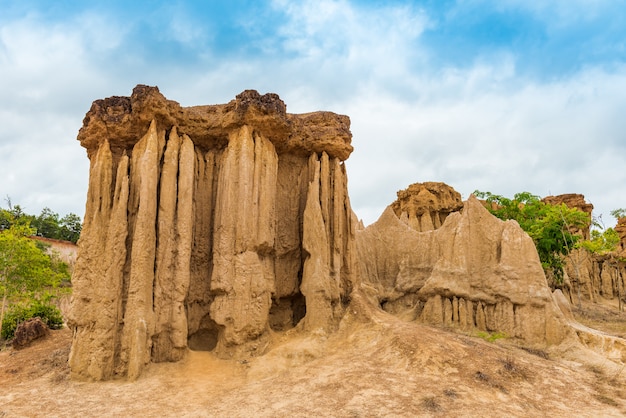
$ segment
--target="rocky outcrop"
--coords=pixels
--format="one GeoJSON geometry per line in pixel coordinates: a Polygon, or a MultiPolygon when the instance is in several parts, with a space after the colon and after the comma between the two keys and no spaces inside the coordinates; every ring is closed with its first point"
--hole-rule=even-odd
{"type": "Polygon", "coordinates": [[[626,302],[626,263],[620,257],[618,252],[603,254],[594,254],[581,248],[572,251],[565,259],[563,291],[571,303],[578,303],[580,297],[592,301],[597,301],[599,297],[606,299],[613,299],[618,298],[626,302]]]}
{"type": "Polygon", "coordinates": [[[69,265],[71,271],[76,260],[77,252],[77,245],[69,241],[58,240],[44,237],[32,236],[31,239],[41,242],[46,250],[48,254],[59,257],[60,260],[69,265]]]}
{"type": "Polygon", "coordinates": [[[19,324],[15,330],[14,337],[11,343],[13,348],[18,350],[29,346],[35,340],[46,337],[49,333],[49,328],[38,316],[27,320],[19,324]]]}
{"type": "MultiPolygon", "coordinates": [[[[563,285],[559,285],[571,303],[578,303],[583,298],[594,302],[600,297],[607,299],[621,298],[626,301],[626,263],[620,259],[626,240],[626,226],[620,235],[621,239],[617,251],[604,254],[594,254],[582,248],[573,249],[565,258],[564,275],[563,285]]],[[[556,196],[548,196],[542,200],[547,203],[554,205],[564,204],[570,208],[575,208],[588,214],[589,227],[591,224],[593,205],[586,202],[584,196],[580,194],[565,194],[556,196]]],[[[584,229],[571,231],[579,234],[585,239],[590,239],[590,227],[584,229]]],[[[620,220],[614,229],[620,234],[620,220]]],[[[626,221],[622,224],[626,225],[626,221]]]]}
{"type": "Polygon", "coordinates": [[[346,171],[343,162],[352,151],[348,117],[324,111],[300,115],[287,114],[285,104],[274,94],[261,95],[249,89],[226,105],[185,107],[164,98],[156,87],[137,86],[130,97],[114,97],[94,102],[77,137],[86,149],[91,163],[85,219],[72,281],[74,286],[69,324],[74,333],[70,362],[73,377],[101,380],[121,376],[136,379],[148,362],[179,361],[188,349],[209,350],[224,358],[242,358],[264,353],[271,330],[284,330],[298,325],[304,329],[331,330],[336,327],[353,284],[354,223],[347,193],[346,171]]]}
{"type": "MultiPolygon", "coordinates": [[[[406,211],[397,211],[398,201],[388,207],[377,222],[357,232],[358,275],[365,296],[373,304],[402,319],[469,332],[479,331],[504,333],[507,337],[517,339],[521,344],[548,347],[567,358],[576,360],[605,362],[609,359],[618,371],[626,361],[626,341],[585,327],[574,320],[568,298],[558,289],[552,292],[548,284],[533,241],[514,221],[502,221],[491,215],[482,203],[472,195],[460,210],[448,214],[439,228],[423,231],[411,226],[406,211]]],[[[425,196],[424,188],[414,186],[413,190],[425,196]]],[[[428,213],[428,200],[424,201],[422,213],[428,213]]]]}
{"type": "Polygon", "coordinates": [[[402,222],[390,205],[377,222],[357,234],[357,244],[360,276],[373,301],[389,312],[409,320],[418,320],[429,324],[455,326],[465,330],[476,329],[491,332],[499,331],[531,343],[546,344],[560,343],[568,332],[563,321],[563,315],[553,300],[532,239],[513,221],[504,222],[491,215],[474,196],[464,203],[462,211],[450,214],[439,229],[419,232],[402,222]]]}
{"type": "Polygon", "coordinates": [[[451,187],[442,182],[427,182],[411,184],[406,190],[397,191],[397,200],[390,205],[396,215],[404,222],[416,231],[427,231],[437,229],[442,225],[449,214],[461,210],[463,206],[461,195],[451,187]]]}

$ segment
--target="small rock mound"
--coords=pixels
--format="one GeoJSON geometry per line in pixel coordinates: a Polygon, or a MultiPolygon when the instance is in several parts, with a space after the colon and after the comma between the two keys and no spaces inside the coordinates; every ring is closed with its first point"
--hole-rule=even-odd
{"type": "Polygon", "coordinates": [[[46,337],[49,333],[49,327],[38,317],[34,317],[18,325],[12,343],[13,349],[19,349],[24,348],[30,345],[30,343],[40,338],[46,337]]]}
{"type": "Polygon", "coordinates": [[[404,222],[418,232],[437,229],[441,226],[450,213],[461,210],[463,206],[461,195],[451,187],[441,182],[412,183],[407,189],[397,192],[398,199],[391,204],[394,213],[404,222]]]}

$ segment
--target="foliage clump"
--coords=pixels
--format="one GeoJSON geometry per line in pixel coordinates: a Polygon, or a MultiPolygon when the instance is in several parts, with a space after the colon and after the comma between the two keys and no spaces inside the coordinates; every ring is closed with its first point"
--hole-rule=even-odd
{"type": "Polygon", "coordinates": [[[534,241],[540,260],[545,271],[554,278],[557,283],[562,283],[564,263],[563,259],[575,246],[582,237],[576,232],[589,227],[590,222],[589,215],[575,208],[569,208],[565,204],[553,205],[543,202],[539,197],[528,192],[516,193],[512,199],[486,192],[475,191],[474,195],[487,201],[489,211],[497,217],[503,220],[515,220],[520,226],[534,241]]]}
{"type": "Polygon", "coordinates": [[[610,253],[616,250],[620,242],[619,234],[612,228],[608,228],[603,231],[596,229],[591,230],[591,236],[590,240],[581,241],[578,246],[595,254],[599,254],[601,255],[610,253]]]}
{"type": "Polygon", "coordinates": [[[55,326],[55,313],[50,303],[51,293],[62,281],[69,281],[69,271],[66,264],[54,259],[35,243],[30,237],[34,231],[23,219],[18,220],[12,219],[11,225],[8,229],[0,231],[0,325],[3,337],[5,335],[4,320],[7,303],[12,302],[16,311],[10,310],[16,321],[26,320],[22,314],[31,313],[36,316],[40,314],[45,315],[42,320],[50,318],[52,326],[55,326]],[[15,308],[24,302],[28,309],[15,308]]]}
{"type": "Polygon", "coordinates": [[[476,332],[476,336],[483,339],[488,342],[492,343],[498,340],[498,339],[507,338],[507,337],[506,333],[502,332],[488,333],[490,332],[481,331],[476,332]]]}
{"type": "Polygon", "coordinates": [[[0,208],[0,230],[7,230],[16,222],[30,226],[34,229],[33,235],[54,239],[69,241],[76,243],[79,239],[82,228],[82,223],[80,218],[77,214],[70,213],[62,217],[48,208],[44,208],[38,216],[26,214],[19,205],[11,206],[10,199],[6,199],[9,204],[9,209],[4,209],[0,208]]]}
{"type": "Polygon", "coordinates": [[[610,212],[612,216],[616,218],[616,219],[625,218],[626,216],[626,209],[622,208],[617,208],[619,209],[615,209],[610,212]]]}

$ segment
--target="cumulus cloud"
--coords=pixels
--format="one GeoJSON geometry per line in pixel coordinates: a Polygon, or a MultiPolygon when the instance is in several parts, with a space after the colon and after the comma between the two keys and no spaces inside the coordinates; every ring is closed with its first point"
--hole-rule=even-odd
{"type": "MultiPolygon", "coordinates": [[[[371,202],[378,201],[381,206],[391,201],[389,187],[397,190],[419,181],[445,181],[467,197],[475,189],[511,196],[516,192],[528,191],[541,195],[569,193],[582,193],[596,206],[597,214],[604,213],[606,218],[610,210],[625,205],[623,194],[626,174],[621,168],[626,162],[626,135],[621,128],[619,109],[626,107],[626,71],[611,73],[598,70],[590,70],[557,82],[542,84],[503,83],[495,92],[489,85],[490,78],[471,81],[473,69],[467,69],[465,77],[441,78],[432,89],[445,91],[463,79],[469,81],[458,84],[459,94],[455,97],[446,97],[399,106],[392,98],[373,106],[352,109],[353,123],[365,125],[354,129],[358,148],[349,163],[353,205],[357,208],[362,205],[377,213],[371,202]],[[386,126],[381,128],[377,115],[382,115],[386,126]],[[378,138],[363,139],[374,132],[378,138]],[[477,83],[465,93],[468,83],[477,83]],[[354,181],[366,177],[366,182],[354,181]]],[[[369,223],[375,219],[368,213],[364,215],[369,223]]]]}
{"type": "MultiPolygon", "coordinates": [[[[433,34],[444,36],[465,12],[481,13],[484,1],[463,1],[435,10],[405,2],[365,4],[341,0],[291,2],[275,0],[270,8],[228,17],[232,38],[223,38],[225,23],[180,7],[161,6],[135,16],[86,9],[50,23],[34,13],[0,24],[0,100],[7,105],[0,108],[0,166],[7,180],[0,187],[0,193],[35,212],[46,206],[63,213],[71,211],[83,215],[89,161],[74,139],[92,100],[113,95],[127,95],[136,83],[158,85],[166,96],[187,105],[226,102],[248,87],[278,93],[293,113],[327,109],[351,116],[355,150],[347,163],[352,204],[358,216],[370,224],[395,197],[395,192],[414,182],[445,181],[467,197],[475,189],[508,195],[525,190],[541,195],[575,192],[584,194],[607,219],[609,210],[626,206],[626,181],[626,138],[621,121],[626,105],[626,68],[619,59],[588,63],[565,72],[533,75],[528,63],[538,53],[505,45],[497,48],[471,50],[464,60],[449,59],[459,50],[433,41],[433,34]],[[231,52],[218,45],[238,39],[231,52]]],[[[554,31],[548,10],[512,0],[498,3],[498,7],[538,16],[544,34],[554,31]]],[[[578,23],[583,13],[568,19],[578,23]]]]}

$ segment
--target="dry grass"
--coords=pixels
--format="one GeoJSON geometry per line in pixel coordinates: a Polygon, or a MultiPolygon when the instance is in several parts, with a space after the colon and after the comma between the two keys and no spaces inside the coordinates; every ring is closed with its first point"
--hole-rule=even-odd
{"type": "Polygon", "coordinates": [[[528,353],[536,356],[546,360],[550,358],[548,353],[546,351],[539,349],[528,347],[521,346],[520,348],[528,353]]]}
{"type": "Polygon", "coordinates": [[[458,398],[458,393],[453,389],[445,389],[443,392],[443,394],[447,397],[451,399],[455,399],[458,398]]]}
{"type": "Polygon", "coordinates": [[[443,411],[443,409],[437,400],[435,396],[426,396],[422,398],[421,402],[421,406],[426,410],[432,412],[439,412],[443,411]]]}
{"type": "Polygon", "coordinates": [[[512,354],[508,354],[504,359],[499,360],[502,366],[500,373],[502,375],[509,378],[518,378],[524,380],[529,380],[529,375],[527,369],[518,362],[512,354]]]}

